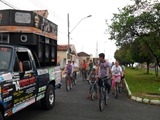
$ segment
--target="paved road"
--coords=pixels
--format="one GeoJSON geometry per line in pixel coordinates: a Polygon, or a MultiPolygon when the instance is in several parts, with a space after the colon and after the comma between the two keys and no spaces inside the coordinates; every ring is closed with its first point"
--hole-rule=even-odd
{"type": "Polygon", "coordinates": [[[47,111],[42,110],[39,104],[39,103],[33,105],[21,111],[14,115],[10,118],[7,120],[108,120],[156,120],[160,120],[160,106],[148,105],[140,103],[138,103],[129,99],[128,98],[126,92],[127,91],[123,91],[123,95],[122,93],[117,100],[111,94],[110,96],[108,105],[105,107],[104,111],[100,112],[98,108],[98,100],[92,101],[91,100],[86,98],[89,86],[87,82],[86,81],[84,82],[79,78],[77,82],[77,85],[72,90],[68,92],[65,90],[65,86],[60,90],[56,91],[56,103],[54,107],[54,109],[47,111]]]}

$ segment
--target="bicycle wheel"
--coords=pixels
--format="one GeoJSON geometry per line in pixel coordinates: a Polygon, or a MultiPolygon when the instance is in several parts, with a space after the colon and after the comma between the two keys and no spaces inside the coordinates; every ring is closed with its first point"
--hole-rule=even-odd
{"type": "Polygon", "coordinates": [[[71,78],[67,77],[66,80],[66,91],[69,91],[70,89],[70,81],[69,83],[70,80],[69,79],[71,78]]]}
{"type": "Polygon", "coordinates": [[[106,91],[104,92],[105,98],[105,105],[109,104],[108,103],[108,100],[109,96],[108,91],[106,91]]]}
{"type": "Polygon", "coordinates": [[[74,78],[70,79],[70,89],[74,88],[73,87],[73,79],[74,78]]]}
{"type": "Polygon", "coordinates": [[[95,96],[95,94],[94,85],[92,85],[90,93],[91,93],[91,100],[94,100],[95,96]]]}
{"type": "Polygon", "coordinates": [[[84,76],[82,78],[84,82],[85,79],[85,75],[84,72],[82,76],[84,76]]]}
{"type": "Polygon", "coordinates": [[[121,80],[118,86],[119,93],[123,92],[122,91],[122,82],[121,80]]]}
{"type": "Polygon", "coordinates": [[[73,85],[76,85],[76,81],[75,72],[73,75],[73,85]]]}
{"type": "Polygon", "coordinates": [[[115,97],[117,100],[118,96],[118,83],[116,81],[115,92],[115,97]]]}
{"type": "Polygon", "coordinates": [[[74,79],[74,85],[76,85],[76,79],[74,79]]]}
{"type": "Polygon", "coordinates": [[[74,84],[75,86],[76,84],[76,80],[74,76],[74,82],[73,80],[74,84]]]}
{"type": "Polygon", "coordinates": [[[99,103],[99,107],[100,111],[103,111],[105,103],[104,102],[104,97],[103,90],[104,89],[100,88],[100,94],[99,103]]]}

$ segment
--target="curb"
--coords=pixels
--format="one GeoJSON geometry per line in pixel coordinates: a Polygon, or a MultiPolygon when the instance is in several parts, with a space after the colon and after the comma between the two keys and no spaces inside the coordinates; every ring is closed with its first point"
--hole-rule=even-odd
{"type": "Polygon", "coordinates": [[[132,95],[132,94],[126,81],[125,79],[124,83],[125,81],[126,88],[128,92],[128,97],[129,95],[130,99],[135,101],[147,104],[158,105],[160,105],[160,100],[155,100],[144,98],[139,97],[132,95]]]}

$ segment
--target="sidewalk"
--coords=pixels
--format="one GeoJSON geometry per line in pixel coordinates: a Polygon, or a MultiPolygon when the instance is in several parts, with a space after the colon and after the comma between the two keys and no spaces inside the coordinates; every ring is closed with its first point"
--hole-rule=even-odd
{"type": "Polygon", "coordinates": [[[139,97],[132,95],[132,94],[126,81],[125,82],[126,88],[128,92],[128,94],[131,100],[132,100],[143,103],[148,104],[156,105],[160,105],[160,100],[155,100],[144,98],[139,97]]]}

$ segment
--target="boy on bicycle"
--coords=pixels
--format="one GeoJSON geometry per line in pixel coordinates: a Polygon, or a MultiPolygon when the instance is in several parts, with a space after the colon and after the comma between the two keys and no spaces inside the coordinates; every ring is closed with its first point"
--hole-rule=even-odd
{"type": "MultiPolygon", "coordinates": [[[[94,88],[96,92],[96,99],[98,99],[97,90],[96,76],[96,69],[94,68],[93,67],[88,77],[89,82],[90,84],[94,84],[94,88]]],[[[87,98],[89,98],[91,93],[90,94],[91,88],[91,87],[90,85],[89,94],[87,98]]]]}
{"type": "Polygon", "coordinates": [[[108,63],[105,59],[105,54],[104,53],[100,53],[99,56],[98,67],[97,65],[96,75],[98,75],[98,79],[97,77],[98,81],[98,85],[101,86],[102,82],[101,81],[102,78],[105,79],[104,83],[105,81],[105,86],[108,90],[108,94],[110,91],[111,85],[109,81],[109,76],[112,76],[112,74],[109,62],[108,63]]]}

